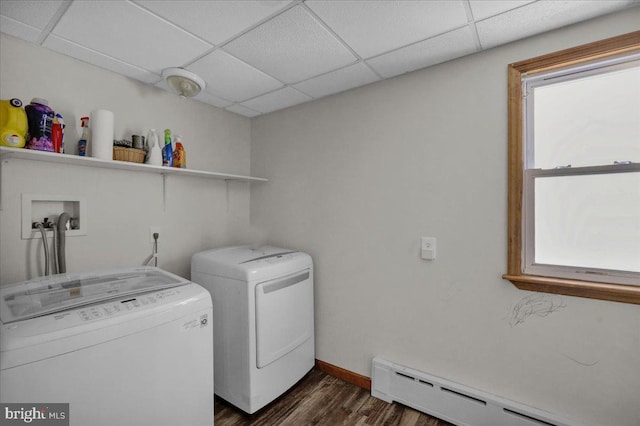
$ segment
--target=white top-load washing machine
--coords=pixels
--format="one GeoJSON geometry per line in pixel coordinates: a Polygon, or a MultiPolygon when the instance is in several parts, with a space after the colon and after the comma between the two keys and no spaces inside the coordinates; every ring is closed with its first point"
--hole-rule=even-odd
{"type": "Polygon", "coordinates": [[[278,397],[303,377],[315,365],[313,289],[313,266],[311,257],[305,253],[267,246],[255,250],[248,247],[233,247],[211,250],[195,254],[192,258],[191,280],[211,291],[213,299],[215,393],[219,396],[248,413],[253,413],[278,397]]]}
{"type": "Polygon", "coordinates": [[[135,268],[78,274],[61,274],[10,285],[0,290],[0,400],[4,403],[55,403],[69,403],[69,420],[71,426],[156,425],[176,425],[209,426],[213,425],[213,376],[212,305],[210,294],[201,287],[184,279],[156,268],[135,268]]]}

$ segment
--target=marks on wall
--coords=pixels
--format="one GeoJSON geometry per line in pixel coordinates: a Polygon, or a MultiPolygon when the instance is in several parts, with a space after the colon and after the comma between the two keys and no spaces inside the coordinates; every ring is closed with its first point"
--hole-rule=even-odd
{"type": "Polygon", "coordinates": [[[566,305],[562,298],[559,296],[547,294],[533,294],[524,297],[513,306],[509,319],[510,326],[513,327],[523,323],[532,316],[545,317],[561,309],[566,307],[566,305]]]}
{"type": "Polygon", "coordinates": [[[586,362],[580,361],[570,356],[563,353],[562,354],[563,356],[577,364],[582,366],[589,367],[595,366],[599,361],[590,362],[586,362]]]}
{"type": "MultiPolygon", "coordinates": [[[[534,316],[542,318],[546,317],[555,312],[567,307],[567,305],[562,297],[557,295],[541,293],[533,293],[522,298],[516,303],[512,307],[508,318],[505,319],[512,328],[529,320],[534,316]]],[[[558,354],[580,367],[594,367],[601,361],[589,350],[578,350],[578,355],[574,356],[569,355],[566,351],[559,350],[558,354]]],[[[603,318],[599,318],[600,323],[603,318]]],[[[575,347],[573,352],[576,352],[575,347]]]]}

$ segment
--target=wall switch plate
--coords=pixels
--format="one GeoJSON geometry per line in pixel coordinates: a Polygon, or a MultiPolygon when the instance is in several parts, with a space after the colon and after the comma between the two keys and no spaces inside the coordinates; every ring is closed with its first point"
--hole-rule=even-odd
{"type": "Polygon", "coordinates": [[[436,237],[421,237],[421,258],[427,260],[432,260],[436,259],[436,237]]]}

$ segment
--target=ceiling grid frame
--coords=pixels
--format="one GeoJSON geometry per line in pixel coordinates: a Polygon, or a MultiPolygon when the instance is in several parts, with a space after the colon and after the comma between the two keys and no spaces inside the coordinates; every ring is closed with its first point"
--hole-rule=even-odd
{"type": "MultiPolygon", "coordinates": [[[[569,2],[556,2],[549,0],[515,0],[493,1],[471,0],[379,0],[370,2],[310,0],[217,1],[215,5],[184,0],[172,5],[167,2],[154,4],[145,0],[118,0],[82,2],[78,0],[60,0],[58,6],[39,7],[45,0],[1,0],[0,5],[0,31],[57,52],[166,90],[159,65],[175,60],[171,65],[188,69],[212,55],[218,55],[218,59],[204,62],[218,66],[238,66],[244,81],[236,80],[220,94],[215,89],[215,81],[207,81],[209,88],[194,99],[250,118],[341,92],[488,49],[503,44],[599,16],[640,6],[640,0],[576,0],[569,2]],[[95,21],[92,31],[108,28],[96,13],[113,5],[111,19],[131,19],[121,14],[138,9],[147,28],[121,24],[116,30],[124,34],[112,41],[109,33],[83,35],[79,20],[95,21]],[[256,34],[276,35],[282,40],[256,40],[266,48],[265,55],[276,54],[269,61],[253,62],[261,57],[255,51],[249,59],[233,53],[241,43],[251,43],[256,34]],[[150,37],[135,31],[146,30],[166,42],[166,51],[143,44],[150,37]],[[246,84],[252,87],[250,98],[233,95],[234,87],[241,88],[246,84]],[[336,42],[309,53],[315,44],[336,42]],[[336,48],[353,58],[353,63],[346,60],[336,48]],[[168,55],[162,60],[151,58],[152,54],[168,55]],[[135,50],[131,54],[120,54],[123,48],[135,50]],[[375,54],[368,55],[360,51],[361,46],[375,54]],[[276,68],[264,69],[263,64],[276,64],[276,68]],[[312,58],[305,68],[304,60],[291,58],[312,58]],[[384,48],[371,45],[383,41],[384,48]],[[315,64],[326,64],[313,72],[315,64]],[[307,50],[287,52],[288,48],[307,50]],[[288,70],[283,75],[273,70],[288,70]],[[302,16],[304,23],[294,22],[302,16]],[[553,13],[553,20],[544,18],[553,13]],[[272,27],[281,24],[291,27],[272,27]],[[507,26],[502,32],[500,25],[507,26]]],[[[210,69],[208,75],[213,79],[223,69],[210,69]]],[[[227,79],[237,77],[227,72],[227,79]]]]}

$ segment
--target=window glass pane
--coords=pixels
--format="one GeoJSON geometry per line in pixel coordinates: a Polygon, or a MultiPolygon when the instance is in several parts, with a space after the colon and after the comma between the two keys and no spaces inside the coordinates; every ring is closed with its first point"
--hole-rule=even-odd
{"type": "Polygon", "coordinates": [[[561,265],[632,271],[640,272],[640,172],[627,173],[549,177],[540,177],[535,180],[535,263],[542,264],[561,265]]]}
{"type": "Polygon", "coordinates": [[[627,161],[640,162],[640,66],[636,63],[635,67],[534,88],[534,168],[550,169],[570,164],[574,167],[596,165],[609,165],[616,161],[627,161]]]}

